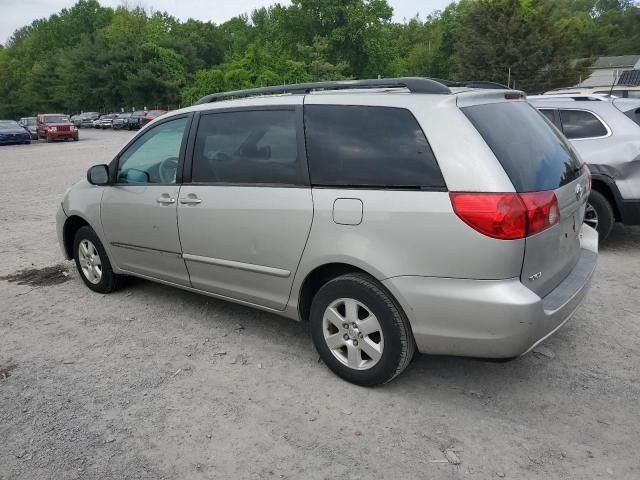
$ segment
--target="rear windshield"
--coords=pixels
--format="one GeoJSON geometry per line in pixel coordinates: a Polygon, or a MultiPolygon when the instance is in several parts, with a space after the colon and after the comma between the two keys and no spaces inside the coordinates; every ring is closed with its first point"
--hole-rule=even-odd
{"type": "Polygon", "coordinates": [[[564,138],[543,115],[526,102],[503,102],[465,107],[461,109],[472,123],[492,150],[512,182],[517,192],[552,190],[569,183],[579,177],[581,164],[579,160],[564,138]]]}

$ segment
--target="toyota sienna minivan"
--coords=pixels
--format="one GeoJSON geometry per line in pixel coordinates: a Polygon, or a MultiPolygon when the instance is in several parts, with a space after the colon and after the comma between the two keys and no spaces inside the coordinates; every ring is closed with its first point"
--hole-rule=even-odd
{"type": "Polygon", "coordinates": [[[589,172],[566,140],[518,91],[453,88],[423,77],[287,85],[208,95],[191,107],[167,113],[144,127],[108,164],[91,167],[85,179],[66,191],[57,215],[58,236],[65,258],[75,260],[81,278],[90,289],[106,294],[119,288],[128,274],[309,322],[314,344],[326,365],[340,377],[366,387],[390,381],[405,369],[416,352],[502,359],[520,357],[556,331],[570,318],[586,294],[597,260],[597,232],[582,222],[591,186],[589,172]]]}

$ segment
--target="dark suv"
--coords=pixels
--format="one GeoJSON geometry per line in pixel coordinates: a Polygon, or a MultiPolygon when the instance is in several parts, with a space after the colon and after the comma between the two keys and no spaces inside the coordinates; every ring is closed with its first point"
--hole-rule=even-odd
{"type": "Polygon", "coordinates": [[[130,130],[140,129],[143,125],[142,120],[146,113],[143,109],[138,111],[134,111],[127,120],[126,127],[129,131],[130,130]]]}

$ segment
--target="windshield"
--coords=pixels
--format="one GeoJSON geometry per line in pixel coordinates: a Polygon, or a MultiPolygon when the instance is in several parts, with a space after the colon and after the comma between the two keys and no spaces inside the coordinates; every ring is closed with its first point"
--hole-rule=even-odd
{"type": "Polygon", "coordinates": [[[43,118],[43,122],[46,123],[68,123],[69,121],[68,117],[64,116],[44,116],[43,118]]]}
{"type": "Polygon", "coordinates": [[[23,124],[27,125],[28,126],[36,125],[36,119],[35,117],[31,117],[29,118],[23,118],[22,120],[23,124]]]}
{"type": "Polygon", "coordinates": [[[133,114],[129,113],[120,113],[122,114],[118,114],[118,118],[126,118],[131,116],[133,114]]]}
{"type": "Polygon", "coordinates": [[[145,111],[136,111],[131,115],[134,117],[141,117],[145,115],[145,111]]]}
{"type": "Polygon", "coordinates": [[[15,121],[9,120],[0,120],[0,130],[13,129],[21,128],[19,124],[15,121]]]}
{"type": "Polygon", "coordinates": [[[154,118],[160,116],[165,113],[164,111],[154,110],[150,111],[149,111],[147,115],[154,118]]]}

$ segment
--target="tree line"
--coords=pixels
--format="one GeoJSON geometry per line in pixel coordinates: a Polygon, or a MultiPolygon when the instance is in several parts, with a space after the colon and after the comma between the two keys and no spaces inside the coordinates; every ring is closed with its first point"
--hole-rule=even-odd
{"type": "Polygon", "coordinates": [[[454,80],[514,81],[517,88],[533,92],[577,83],[596,56],[640,54],[640,6],[632,0],[460,0],[424,18],[417,17],[401,22],[392,21],[393,10],[386,0],[293,0],[289,6],[276,5],[236,17],[218,25],[191,19],[183,22],[166,13],[122,6],[115,9],[101,6],[97,0],[79,0],[74,6],[17,30],[0,50],[0,118],[13,118],[45,111],[74,112],[95,110],[104,111],[148,107],[175,107],[189,105],[205,94],[251,87],[320,80],[401,76],[426,76],[454,80]]]}

